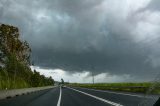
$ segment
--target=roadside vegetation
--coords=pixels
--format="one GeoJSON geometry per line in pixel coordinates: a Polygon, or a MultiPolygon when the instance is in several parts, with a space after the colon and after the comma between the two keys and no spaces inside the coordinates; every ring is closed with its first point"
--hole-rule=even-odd
{"type": "Polygon", "coordinates": [[[107,90],[116,91],[131,92],[139,93],[152,94],[160,94],[160,83],[153,82],[155,83],[149,82],[144,82],[142,83],[104,83],[88,84],[83,84],[75,83],[69,84],[69,86],[78,87],[88,88],[102,90],[107,90]]]}
{"type": "Polygon", "coordinates": [[[30,65],[31,65],[30,59],[31,49],[26,41],[23,41],[19,39],[19,33],[18,28],[12,26],[1,24],[0,25],[0,89],[11,89],[20,88],[35,87],[52,85],[54,84],[54,80],[50,77],[48,78],[43,75],[39,75],[41,74],[35,70],[33,71],[35,72],[31,71],[30,65]]]}

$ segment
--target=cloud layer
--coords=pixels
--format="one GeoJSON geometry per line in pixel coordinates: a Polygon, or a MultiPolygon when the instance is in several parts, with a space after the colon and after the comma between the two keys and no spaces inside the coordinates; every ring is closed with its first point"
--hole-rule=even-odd
{"type": "Polygon", "coordinates": [[[95,74],[107,73],[118,76],[125,75],[134,76],[136,80],[140,79],[144,80],[151,79],[157,74],[160,67],[160,48],[159,44],[160,30],[160,10],[159,6],[160,4],[159,0],[123,0],[119,1],[115,0],[72,0],[68,1],[64,0],[48,0],[47,2],[43,0],[27,1],[29,0],[0,0],[0,22],[14,25],[20,28],[22,39],[26,39],[30,44],[32,48],[32,58],[36,66],[47,68],[51,68],[53,69],[60,68],[68,72],[82,72],[86,70],[95,74]]]}

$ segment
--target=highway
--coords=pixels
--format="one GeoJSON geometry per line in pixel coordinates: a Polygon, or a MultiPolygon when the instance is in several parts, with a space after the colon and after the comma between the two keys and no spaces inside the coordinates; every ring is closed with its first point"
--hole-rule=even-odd
{"type": "Polygon", "coordinates": [[[159,97],[154,95],[146,96],[142,94],[131,93],[117,92],[109,91],[97,90],[82,88],[60,87],[54,87],[56,88],[44,90],[32,93],[25,95],[23,95],[7,99],[0,100],[0,106],[152,106],[158,98],[159,97]]]}

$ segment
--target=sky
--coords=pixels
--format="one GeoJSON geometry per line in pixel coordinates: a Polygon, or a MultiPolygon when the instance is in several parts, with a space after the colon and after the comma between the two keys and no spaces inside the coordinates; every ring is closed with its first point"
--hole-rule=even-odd
{"type": "Polygon", "coordinates": [[[59,81],[62,77],[65,81],[74,82],[88,83],[92,82],[92,73],[95,77],[95,82],[127,82],[150,81],[154,80],[156,76],[160,73],[160,4],[160,0],[0,0],[0,23],[12,25],[19,28],[22,40],[28,41],[32,49],[31,60],[34,61],[34,66],[31,66],[32,70],[35,69],[46,76],[50,76],[59,81]]]}

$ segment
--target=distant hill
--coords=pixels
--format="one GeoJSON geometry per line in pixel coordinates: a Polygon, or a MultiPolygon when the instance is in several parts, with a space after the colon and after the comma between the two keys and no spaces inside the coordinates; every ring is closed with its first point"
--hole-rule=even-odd
{"type": "Polygon", "coordinates": [[[31,71],[30,66],[31,65],[30,60],[31,48],[30,48],[28,43],[25,41],[20,40],[19,37],[20,37],[18,28],[17,28],[13,26],[2,24],[0,24],[0,89],[10,89],[17,88],[32,87],[45,86],[54,84],[54,80],[50,77],[48,78],[43,75],[39,75],[41,74],[35,70],[34,71],[34,72],[31,71]]]}

